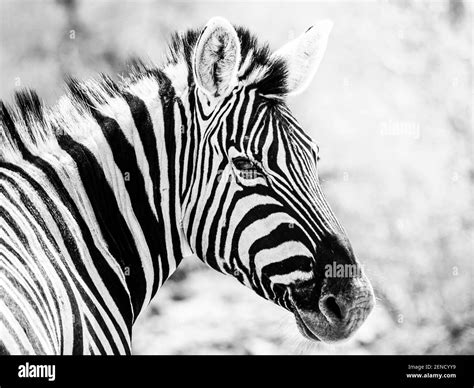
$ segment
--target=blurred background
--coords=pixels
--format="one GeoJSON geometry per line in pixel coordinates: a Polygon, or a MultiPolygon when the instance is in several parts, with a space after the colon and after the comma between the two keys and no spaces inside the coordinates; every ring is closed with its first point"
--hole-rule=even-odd
{"type": "Polygon", "coordinates": [[[325,57],[311,86],[304,94],[289,101],[294,114],[321,147],[320,177],[329,201],[347,231],[356,252],[375,288],[378,303],[374,312],[351,340],[339,345],[314,344],[300,337],[290,313],[260,298],[233,279],[209,269],[195,258],[187,259],[164,286],[135,327],[133,347],[137,354],[474,354],[473,258],[474,254],[473,168],[473,4],[467,1],[337,1],[333,2],[227,1],[172,1],[0,0],[0,97],[10,102],[15,89],[28,86],[36,89],[48,104],[53,104],[63,92],[63,78],[67,73],[83,79],[102,71],[115,77],[124,71],[126,59],[135,54],[160,63],[171,32],[204,25],[211,16],[220,15],[248,28],[275,49],[301,33],[317,19],[331,18],[335,23],[325,57]]]}

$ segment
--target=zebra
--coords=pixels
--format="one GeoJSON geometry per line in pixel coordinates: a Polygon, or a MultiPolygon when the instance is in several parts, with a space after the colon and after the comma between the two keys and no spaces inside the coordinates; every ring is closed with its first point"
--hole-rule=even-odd
{"type": "Polygon", "coordinates": [[[273,53],[244,27],[236,27],[223,17],[214,17],[202,28],[174,34],[162,68],[133,59],[129,73],[118,82],[105,75],[84,82],[68,77],[66,92],[52,108],[44,105],[34,90],[17,91],[14,105],[0,104],[0,354],[131,354],[133,323],[184,258],[195,255],[216,271],[226,274],[293,314],[300,332],[310,340],[332,343],[348,338],[360,327],[375,305],[373,289],[363,270],[355,276],[328,276],[324,268],[335,263],[362,268],[343,229],[325,199],[317,175],[319,149],[294,118],[286,104],[287,98],[306,90],[322,59],[333,23],[325,20],[315,23],[299,36],[273,53]]]}

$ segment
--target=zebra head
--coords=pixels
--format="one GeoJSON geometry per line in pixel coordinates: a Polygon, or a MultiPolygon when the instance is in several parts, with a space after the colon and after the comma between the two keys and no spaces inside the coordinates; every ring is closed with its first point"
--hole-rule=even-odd
{"type": "Polygon", "coordinates": [[[347,338],[362,324],[374,306],[373,290],[354,254],[345,232],[328,205],[320,187],[317,171],[318,147],[302,129],[285,103],[286,97],[304,90],[312,78],[322,58],[332,24],[326,21],[315,24],[302,35],[271,55],[267,47],[258,46],[255,39],[244,29],[234,27],[225,19],[213,17],[196,39],[188,65],[193,74],[188,100],[192,115],[190,135],[183,141],[189,159],[183,161],[182,211],[184,232],[191,248],[198,257],[215,269],[231,275],[263,297],[283,306],[294,314],[300,331],[310,339],[331,342],[347,338]]]}

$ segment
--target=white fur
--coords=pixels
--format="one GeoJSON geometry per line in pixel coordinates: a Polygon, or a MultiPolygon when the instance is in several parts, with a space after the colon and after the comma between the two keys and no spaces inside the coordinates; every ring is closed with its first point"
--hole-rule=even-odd
{"type": "Polygon", "coordinates": [[[187,65],[184,59],[181,59],[178,63],[174,64],[168,64],[163,70],[170,80],[175,90],[176,95],[181,98],[188,90],[188,83],[187,79],[188,73],[187,65]]]}
{"type": "Polygon", "coordinates": [[[288,68],[288,77],[287,81],[288,87],[288,95],[295,95],[300,93],[306,89],[313,78],[320,64],[325,52],[329,35],[332,29],[333,23],[329,20],[324,20],[315,24],[304,33],[295,39],[287,43],[273,54],[273,56],[282,58],[286,61],[288,68]]]}
{"type": "Polygon", "coordinates": [[[237,73],[241,59],[239,38],[233,26],[225,19],[221,17],[214,17],[209,21],[200,37],[194,53],[193,63],[195,79],[198,87],[211,97],[221,97],[230,92],[237,82],[237,73]],[[223,58],[219,59],[219,52],[223,44],[223,58]]]}

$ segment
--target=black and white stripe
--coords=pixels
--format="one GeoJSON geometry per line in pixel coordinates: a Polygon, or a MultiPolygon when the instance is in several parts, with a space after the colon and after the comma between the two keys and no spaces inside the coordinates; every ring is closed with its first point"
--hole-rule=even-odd
{"type": "Polygon", "coordinates": [[[14,109],[1,104],[0,134],[0,353],[55,354],[128,354],[131,350],[131,332],[134,321],[183,258],[194,253],[213,268],[232,275],[261,295],[292,310],[288,287],[315,281],[318,276],[318,250],[327,249],[327,240],[345,234],[325,201],[318,182],[316,170],[317,148],[300,127],[285,105],[283,98],[288,92],[288,64],[278,56],[273,56],[243,28],[226,35],[227,24],[215,19],[202,32],[192,31],[173,39],[167,64],[160,71],[136,62],[127,81],[118,85],[106,77],[89,82],[68,81],[69,93],[52,109],[44,108],[34,92],[19,92],[14,109]],[[216,41],[206,39],[216,33],[223,42],[234,41],[224,46],[239,53],[224,54],[236,60],[235,68],[219,68],[221,62],[215,63],[211,75],[204,74],[210,67],[205,55],[216,41]],[[226,77],[236,77],[227,88],[226,77]]]}

